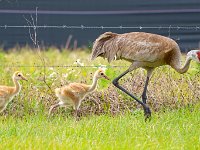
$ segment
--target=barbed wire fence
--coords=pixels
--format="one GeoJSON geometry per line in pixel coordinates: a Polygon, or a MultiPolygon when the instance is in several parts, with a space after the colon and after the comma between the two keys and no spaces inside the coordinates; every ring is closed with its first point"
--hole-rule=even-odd
{"type": "MultiPolygon", "coordinates": [[[[86,65],[82,66],[72,65],[47,65],[45,59],[45,57],[41,52],[40,44],[38,40],[37,30],[40,29],[56,28],[59,29],[83,29],[81,30],[87,29],[91,29],[89,30],[96,29],[103,29],[101,30],[108,29],[117,29],[121,30],[126,29],[136,29],[140,30],[145,29],[156,29],[160,30],[163,29],[168,30],[168,37],[172,36],[171,35],[171,30],[200,30],[200,26],[199,25],[195,26],[171,26],[173,25],[165,26],[121,26],[123,25],[117,26],[95,26],[75,25],[71,26],[67,25],[38,25],[38,7],[36,7],[35,12],[33,11],[31,11],[29,19],[23,15],[23,17],[25,20],[27,24],[25,25],[10,25],[4,24],[6,25],[0,25],[0,29],[4,29],[6,30],[12,28],[23,28],[28,29],[29,35],[34,47],[36,50],[37,54],[40,59],[42,63],[42,65],[4,65],[0,64],[0,67],[8,67],[12,68],[17,67],[22,67],[26,68],[30,67],[43,68],[44,75],[47,67],[58,68],[83,68],[97,68],[102,66],[100,65],[86,65]]],[[[118,66],[112,65],[108,65],[110,66],[105,66],[103,67],[112,68],[124,68],[129,66],[124,65],[118,66]]],[[[45,80],[45,75],[44,78],[45,80]]]]}
{"type": "Polygon", "coordinates": [[[171,30],[171,29],[180,30],[180,29],[185,30],[200,30],[200,26],[171,26],[173,25],[165,26],[88,26],[80,25],[76,26],[62,25],[36,25],[38,26],[34,25],[0,25],[0,28],[6,29],[13,28],[43,28],[41,29],[50,28],[67,29],[141,29],[139,30],[144,29],[158,29],[158,30],[162,29],[166,29],[171,30]]]}

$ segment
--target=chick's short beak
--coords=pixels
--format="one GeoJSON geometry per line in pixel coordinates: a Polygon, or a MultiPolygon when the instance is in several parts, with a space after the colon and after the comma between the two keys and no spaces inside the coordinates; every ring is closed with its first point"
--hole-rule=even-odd
{"type": "Polygon", "coordinates": [[[24,77],[22,77],[23,80],[28,81],[28,79],[24,77]]]}
{"type": "Polygon", "coordinates": [[[105,75],[104,74],[104,78],[108,80],[111,80],[105,75]]]}

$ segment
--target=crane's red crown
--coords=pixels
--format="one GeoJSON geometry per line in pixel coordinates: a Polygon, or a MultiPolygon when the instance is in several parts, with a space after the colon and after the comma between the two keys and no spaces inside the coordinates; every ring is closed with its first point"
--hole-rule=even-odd
{"type": "Polygon", "coordinates": [[[200,62],[200,49],[197,53],[197,56],[200,62]]]}

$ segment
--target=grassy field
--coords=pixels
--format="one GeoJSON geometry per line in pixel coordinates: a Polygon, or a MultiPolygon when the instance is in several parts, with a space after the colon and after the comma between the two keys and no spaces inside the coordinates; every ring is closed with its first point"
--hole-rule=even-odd
{"type": "MultiPolygon", "coordinates": [[[[91,83],[93,74],[97,68],[93,67],[49,67],[50,66],[77,65],[73,63],[78,59],[86,65],[104,65],[108,66],[106,74],[112,79],[128,67],[112,67],[109,65],[124,66],[131,65],[123,61],[118,61],[108,65],[107,61],[100,58],[92,62],[89,61],[89,53],[81,51],[68,52],[66,49],[61,52],[53,48],[39,54],[35,51],[28,50],[28,47],[19,51],[0,52],[0,60],[1,64],[0,71],[0,83],[3,85],[13,85],[11,78],[14,71],[20,70],[28,77],[29,81],[22,83],[22,90],[18,96],[9,104],[7,109],[0,115],[0,149],[200,149],[200,124],[200,105],[199,101],[200,89],[200,67],[197,63],[192,63],[189,72],[183,75],[178,74],[171,68],[166,66],[156,69],[151,79],[148,91],[148,102],[153,112],[152,120],[145,123],[142,109],[130,98],[112,86],[110,81],[103,80],[99,81],[99,85],[97,91],[89,95],[85,100],[81,106],[81,117],[79,121],[76,121],[71,114],[73,110],[71,108],[67,109],[61,108],[55,111],[51,118],[47,118],[47,113],[50,105],[56,103],[56,98],[53,91],[57,87],[76,81],[76,82],[91,83]],[[91,101],[94,99],[99,103],[100,108],[91,101]],[[44,65],[44,61],[48,67],[39,67],[44,65]]],[[[140,97],[144,84],[146,71],[139,69],[128,75],[120,82],[126,89],[140,97]]]]}
{"type": "Polygon", "coordinates": [[[64,117],[56,116],[48,120],[44,115],[32,116],[26,116],[22,119],[11,117],[6,118],[2,117],[0,119],[0,149],[154,149],[196,149],[194,150],[200,149],[200,131],[199,129],[200,115],[199,106],[194,108],[190,108],[171,111],[167,111],[164,113],[154,114],[152,120],[149,122],[144,122],[143,116],[139,113],[136,115],[126,114],[113,117],[107,115],[84,117],[78,122],[70,117],[64,117]]]}

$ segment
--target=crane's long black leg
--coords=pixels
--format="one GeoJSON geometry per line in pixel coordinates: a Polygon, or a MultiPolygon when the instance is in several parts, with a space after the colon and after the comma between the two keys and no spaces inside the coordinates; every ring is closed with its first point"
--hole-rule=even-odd
{"type": "Polygon", "coordinates": [[[142,99],[143,103],[145,103],[146,105],[147,96],[146,92],[147,94],[147,89],[150,77],[152,73],[153,69],[152,68],[148,68],[147,71],[147,75],[144,88],[142,95],[142,99]]]}
{"type": "Polygon", "coordinates": [[[147,93],[147,88],[149,80],[149,77],[147,76],[145,83],[144,89],[142,95],[142,100],[145,105],[146,103],[147,98],[146,91],[147,93]]]}
{"type": "Polygon", "coordinates": [[[146,119],[151,117],[151,112],[149,107],[144,103],[137,98],[133,95],[130,93],[125,89],[121,86],[119,85],[118,80],[128,73],[129,71],[129,69],[127,70],[116,78],[114,79],[112,83],[118,88],[127,94],[134,99],[140,104],[143,106],[145,118],[146,119]]]}

